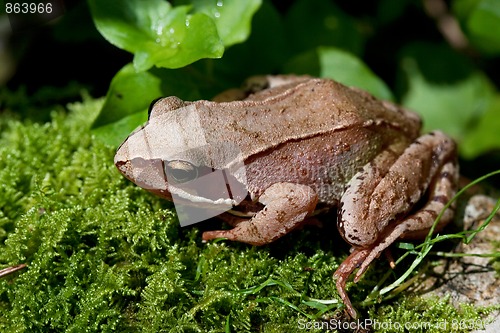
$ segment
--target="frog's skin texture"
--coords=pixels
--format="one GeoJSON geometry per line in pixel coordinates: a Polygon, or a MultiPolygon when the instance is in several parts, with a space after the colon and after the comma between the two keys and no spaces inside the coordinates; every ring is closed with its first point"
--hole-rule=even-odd
{"type": "MultiPolygon", "coordinates": [[[[115,164],[126,177],[140,186],[162,197],[208,207],[226,207],[231,210],[223,216],[235,227],[230,230],[209,231],[202,234],[205,241],[220,237],[255,245],[267,244],[288,233],[321,208],[337,207],[337,226],[342,237],[352,246],[351,253],[334,274],[338,291],[349,313],[355,319],[357,315],[345,290],[347,278],[359,267],[353,280],[357,282],[373,260],[399,237],[422,237],[429,229],[440,212],[457,191],[458,177],[455,143],[440,131],[419,135],[421,124],[418,116],[389,102],[378,100],[366,92],[345,86],[332,80],[290,76],[270,76],[261,78],[244,90],[233,90],[217,96],[214,101],[185,102],[175,97],[162,98],[153,105],[148,123],[130,135],[116,153],[115,164]],[[225,170],[228,183],[239,184],[249,195],[227,198],[227,193],[218,193],[210,183],[203,183],[204,187],[189,193],[183,190],[196,182],[207,170],[225,170]],[[221,142],[237,146],[245,170],[233,167],[226,154],[220,152],[221,142]],[[201,141],[199,134],[201,128],[203,132],[201,141]]],[[[444,212],[438,226],[438,230],[453,218],[452,206],[444,212]]]]}

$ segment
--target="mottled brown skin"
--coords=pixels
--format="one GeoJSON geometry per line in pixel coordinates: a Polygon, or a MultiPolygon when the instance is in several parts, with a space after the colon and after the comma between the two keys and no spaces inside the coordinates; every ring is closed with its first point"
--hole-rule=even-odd
{"type": "MultiPolygon", "coordinates": [[[[268,244],[294,229],[315,211],[319,203],[323,206],[338,207],[338,229],[342,236],[352,247],[351,255],[339,266],[334,275],[337,279],[337,289],[351,317],[357,316],[345,290],[347,278],[358,268],[355,278],[356,282],[373,260],[399,237],[421,236],[427,231],[448,200],[455,194],[458,180],[455,146],[452,140],[439,131],[419,137],[420,119],[414,114],[385,101],[380,101],[365,92],[344,86],[334,81],[304,77],[275,76],[251,86],[253,93],[249,95],[243,91],[238,91],[233,95],[245,99],[240,101],[216,102],[205,101],[185,102],[172,97],[161,100],[155,104],[148,123],[139,131],[131,135],[118,150],[114,162],[123,174],[137,184],[167,199],[174,193],[195,204],[202,200],[216,204],[217,193],[198,192],[197,196],[183,194],[177,189],[190,184],[169,184],[162,167],[173,159],[185,161],[199,169],[230,170],[229,164],[223,150],[217,150],[221,141],[237,145],[241,151],[246,173],[245,185],[249,195],[244,202],[234,201],[232,212],[240,216],[231,220],[234,229],[204,232],[203,239],[208,240],[221,237],[255,245],[268,244]],[[194,134],[201,128],[203,132],[200,140],[194,134]],[[195,121],[197,125],[189,129],[189,121],[195,121]],[[420,210],[414,211],[415,204],[419,203],[420,210]]],[[[452,207],[442,215],[440,227],[451,220],[454,211],[452,207]]],[[[232,180],[244,183],[239,173],[227,173],[232,180]]],[[[218,101],[231,99],[231,93],[217,96],[218,101]]]]}

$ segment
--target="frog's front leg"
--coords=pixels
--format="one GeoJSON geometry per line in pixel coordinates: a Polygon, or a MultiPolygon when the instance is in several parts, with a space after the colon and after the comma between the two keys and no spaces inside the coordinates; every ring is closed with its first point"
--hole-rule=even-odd
{"type": "Polygon", "coordinates": [[[259,198],[259,202],[266,206],[261,210],[252,218],[238,223],[233,229],[212,231],[204,232],[202,237],[204,241],[222,237],[230,240],[242,242],[254,245],[262,245],[267,244],[288,233],[302,223],[306,217],[310,215],[314,210],[317,203],[318,197],[315,191],[309,186],[291,183],[276,183],[269,187],[264,192],[259,198]]]}
{"type": "MultiPolygon", "coordinates": [[[[401,236],[421,233],[429,229],[440,212],[456,192],[458,179],[458,170],[455,153],[455,144],[451,139],[438,131],[421,137],[408,147],[400,157],[387,169],[385,164],[368,165],[353,178],[341,200],[341,207],[339,211],[338,226],[346,241],[353,245],[354,251],[339,267],[333,276],[337,278],[337,289],[351,316],[356,318],[356,314],[345,291],[345,283],[352,272],[359,267],[355,279],[355,283],[374,259],[385,249],[401,236]],[[413,207],[427,191],[428,197],[423,207],[413,214],[408,215],[413,207]]],[[[441,226],[450,221],[453,215],[452,207],[445,212],[440,221],[441,226]]]]}

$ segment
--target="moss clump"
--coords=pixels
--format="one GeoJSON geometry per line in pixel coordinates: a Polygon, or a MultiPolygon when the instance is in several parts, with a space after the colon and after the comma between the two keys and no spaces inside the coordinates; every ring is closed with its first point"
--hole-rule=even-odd
{"type": "MultiPolygon", "coordinates": [[[[69,113],[53,112],[51,122],[44,124],[22,122],[7,114],[0,118],[0,268],[26,262],[28,268],[0,280],[0,332],[49,331],[88,332],[229,332],[304,332],[299,323],[315,323],[315,318],[332,316],[338,305],[334,303],[326,305],[313,299],[337,299],[331,274],[340,261],[334,256],[340,242],[333,226],[323,231],[312,228],[288,236],[272,245],[259,248],[236,243],[214,242],[202,245],[200,229],[208,227],[203,223],[181,229],[170,204],[151,195],[124,179],[116,170],[112,162],[114,150],[93,139],[89,127],[100,106],[100,101],[87,100],[84,104],[71,104],[69,113]]],[[[368,313],[373,317],[388,320],[399,320],[414,313],[412,308],[424,303],[412,302],[403,307],[388,305],[368,313]]],[[[372,287],[379,271],[371,269],[366,279],[351,288],[350,293],[353,301],[361,301],[372,287]]],[[[446,313],[460,318],[462,313],[446,313]]],[[[313,327],[310,332],[324,331],[313,327]]]]}
{"type": "Polygon", "coordinates": [[[455,332],[469,332],[473,330],[477,330],[484,329],[488,322],[484,317],[490,313],[491,309],[479,309],[467,304],[462,304],[458,310],[451,305],[448,298],[430,298],[409,297],[401,299],[394,304],[389,306],[383,306],[369,311],[370,317],[376,318],[372,327],[377,329],[376,332],[422,332],[426,333],[455,332]]]}

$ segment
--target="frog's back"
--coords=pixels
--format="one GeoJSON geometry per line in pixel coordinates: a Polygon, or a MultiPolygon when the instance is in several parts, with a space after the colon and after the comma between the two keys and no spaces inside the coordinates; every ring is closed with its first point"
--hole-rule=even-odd
{"type": "Polygon", "coordinates": [[[203,119],[208,141],[214,142],[221,140],[221,133],[225,133],[223,139],[232,142],[238,142],[243,153],[248,156],[277,146],[286,141],[303,139],[358,127],[377,127],[382,128],[386,126],[399,131],[406,137],[415,138],[418,134],[420,126],[420,119],[414,114],[397,107],[391,103],[378,100],[366,92],[356,89],[350,88],[332,80],[320,79],[309,79],[294,83],[290,83],[268,89],[250,96],[247,100],[221,103],[211,102],[195,102],[206,115],[203,119]]]}

